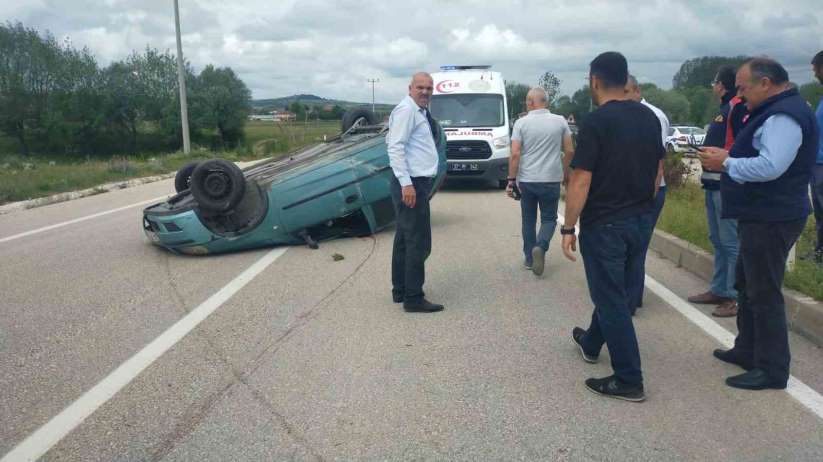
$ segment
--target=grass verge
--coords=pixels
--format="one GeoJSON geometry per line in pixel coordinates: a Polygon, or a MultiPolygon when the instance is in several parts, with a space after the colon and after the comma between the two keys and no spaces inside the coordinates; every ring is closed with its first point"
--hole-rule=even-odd
{"type": "MultiPolygon", "coordinates": [[[[696,245],[713,254],[713,248],[708,237],[708,226],[705,209],[704,194],[699,185],[691,184],[686,184],[681,187],[668,190],[665,205],[658,222],[658,228],[696,245]]],[[[802,234],[797,244],[796,252],[797,258],[794,269],[786,273],[784,285],[812,297],[817,300],[823,300],[823,270],[807,257],[813,253],[816,236],[814,218],[810,217],[802,234]]]]}
{"type": "Polygon", "coordinates": [[[339,134],[339,121],[280,124],[269,122],[252,121],[245,127],[246,135],[242,148],[235,151],[213,151],[195,148],[188,156],[180,152],[164,154],[140,154],[128,156],[115,156],[107,159],[58,156],[32,156],[24,158],[18,155],[0,155],[0,204],[42,197],[64,192],[85,189],[106,183],[173,172],[188,162],[204,160],[217,157],[233,161],[245,161],[269,157],[276,157],[308,145],[339,134]]]}

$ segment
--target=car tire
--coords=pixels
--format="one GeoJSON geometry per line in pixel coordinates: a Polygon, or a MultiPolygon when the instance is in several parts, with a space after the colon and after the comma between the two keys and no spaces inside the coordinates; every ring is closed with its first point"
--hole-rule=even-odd
{"type": "Polygon", "coordinates": [[[368,125],[376,125],[378,121],[376,114],[370,110],[364,107],[359,107],[348,110],[344,114],[342,120],[341,129],[344,133],[349,130],[352,126],[357,125],[365,126],[368,125]]]}
{"type": "Polygon", "coordinates": [[[190,190],[201,209],[216,212],[225,212],[235,207],[243,197],[245,190],[245,178],[243,172],[234,163],[220,159],[213,159],[201,163],[195,168],[191,176],[190,190]]]}
{"type": "Polygon", "coordinates": [[[673,144],[669,143],[671,144],[667,144],[666,149],[667,154],[671,154],[675,153],[675,149],[673,144]]]}
{"type": "Polygon", "coordinates": [[[199,162],[192,162],[185,165],[176,172],[174,183],[175,191],[179,193],[185,190],[190,190],[191,178],[192,174],[195,169],[199,164],[199,162]]]}

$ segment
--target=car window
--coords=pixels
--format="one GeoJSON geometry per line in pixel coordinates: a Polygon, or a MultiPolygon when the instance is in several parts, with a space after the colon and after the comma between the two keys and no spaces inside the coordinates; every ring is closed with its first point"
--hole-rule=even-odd
{"type": "Polygon", "coordinates": [[[673,136],[675,132],[675,129],[671,127],[668,130],[668,136],[673,136]]]}
{"type": "Polygon", "coordinates": [[[697,127],[679,127],[680,132],[681,132],[688,135],[704,135],[705,133],[706,132],[702,129],[697,127]]]}

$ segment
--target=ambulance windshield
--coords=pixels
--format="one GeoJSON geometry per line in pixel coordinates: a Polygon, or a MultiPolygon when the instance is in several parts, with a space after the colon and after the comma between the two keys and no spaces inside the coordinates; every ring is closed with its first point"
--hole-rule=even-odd
{"type": "Polygon", "coordinates": [[[430,106],[432,116],[444,127],[496,127],[504,125],[504,118],[503,99],[502,95],[488,94],[443,94],[432,96],[430,106]]]}

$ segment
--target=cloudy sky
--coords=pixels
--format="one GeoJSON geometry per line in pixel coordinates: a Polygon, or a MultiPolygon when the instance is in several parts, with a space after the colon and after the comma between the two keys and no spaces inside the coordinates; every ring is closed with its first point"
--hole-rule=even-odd
{"type": "MultiPolygon", "coordinates": [[[[198,71],[208,63],[233,68],[251,89],[255,99],[303,93],[353,101],[371,100],[370,78],[381,79],[376,88],[377,102],[396,102],[405,94],[409,75],[416,70],[435,70],[442,64],[491,64],[508,79],[534,85],[543,71],[553,71],[562,81],[561,92],[569,94],[584,84],[588,62],[601,51],[618,50],[628,57],[630,69],[643,82],[651,82],[670,89],[672,77],[684,60],[705,55],[768,55],[784,63],[795,82],[804,83],[813,79],[808,62],[823,46],[823,10],[820,0],[746,1],[554,0],[417,0],[409,2],[354,0],[180,0],[184,55],[198,71]]],[[[18,22],[51,33],[77,47],[88,46],[103,65],[125,57],[133,49],[155,48],[175,50],[173,0],[3,0],[0,20],[18,22]]]]}

